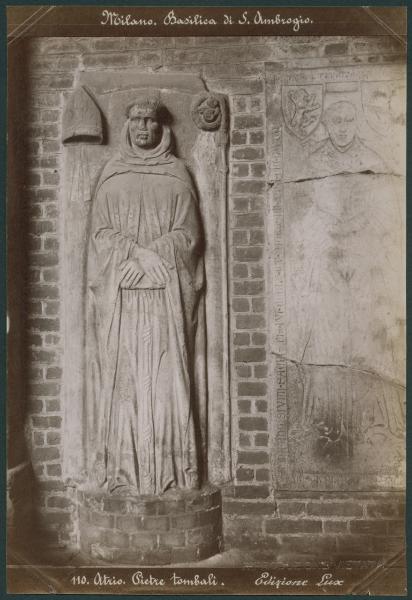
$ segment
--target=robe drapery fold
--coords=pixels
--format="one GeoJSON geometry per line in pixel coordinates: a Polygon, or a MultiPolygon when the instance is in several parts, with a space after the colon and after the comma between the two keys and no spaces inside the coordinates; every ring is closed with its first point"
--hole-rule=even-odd
{"type": "Polygon", "coordinates": [[[87,349],[88,369],[87,427],[88,433],[88,469],[90,477],[114,493],[159,494],[171,487],[193,488],[198,486],[205,438],[206,391],[204,334],[202,234],[196,196],[190,177],[183,163],[170,153],[170,130],[164,126],[161,143],[154,150],[140,151],[131,146],[127,121],[122,133],[120,152],[107,163],[97,184],[92,213],[88,261],[88,327],[87,349]],[[170,279],[164,286],[155,285],[145,274],[134,289],[122,289],[120,265],[129,258],[137,258],[139,247],[150,248],[168,263],[170,279]]]}

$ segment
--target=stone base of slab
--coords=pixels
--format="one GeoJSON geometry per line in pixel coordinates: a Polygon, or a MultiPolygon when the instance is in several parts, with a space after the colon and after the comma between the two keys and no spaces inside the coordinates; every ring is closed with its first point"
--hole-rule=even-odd
{"type": "Polygon", "coordinates": [[[205,486],[201,490],[191,491],[173,491],[160,496],[116,496],[103,492],[78,489],[80,545],[82,552],[95,559],[118,564],[151,565],[164,565],[173,563],[198,561],[209,557],[222,551],[222,503],[220,490],[212,486],[205,486]]]}

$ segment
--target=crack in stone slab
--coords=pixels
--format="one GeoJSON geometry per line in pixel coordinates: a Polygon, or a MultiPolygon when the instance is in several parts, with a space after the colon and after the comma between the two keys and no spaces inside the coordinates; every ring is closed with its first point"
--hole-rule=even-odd
{"type": "Polygon", "coordinates": [[[375,377],[380,379],[385,382],[398,387],[402,389],[402,390],[406,390],[406,386],[402,383],[395,379],[390,378],[382,375],[372,370],[356,368],[352,366],[344,364],[336,363],[306,363],[299,361],[293,359],[275,351],[271,351],[271,354],[279,358],[283,358],[286,361],[301,367],[334,367],[346,369],[356,372],[361,373],[375,377]]]}
{"type": "Polygon", "coordinates": [[[331,177],[343,176],[346,177],[354,175],[383,175],[396,177],[401,178],[405,176],[391,172],[382,172],[367,170],[364,171],[354,172],[353,173],[345,172],[340,172],[322,176],[317,176],[298,179],[284,180],[284,183],[298,183],[314,181],[327,179],[331,177]]]}

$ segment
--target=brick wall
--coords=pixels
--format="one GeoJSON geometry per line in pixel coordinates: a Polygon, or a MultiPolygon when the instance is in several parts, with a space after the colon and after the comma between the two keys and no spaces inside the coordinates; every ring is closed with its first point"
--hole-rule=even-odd
{"type": "MultiPolygon", "coordinates": [[[[61,545],[75,542],[75,507],[71,499],[71,491],[61,477],[61,444],[62,408],[60,398],[61,361],[62,357],[59,270],[59,219],[61,156],[61,124],[63,93],[73,89],[79,70],[135,67],[144,70],[193,72],[202,74],[210,90],[223,92],[229,96],[231,121],[229,189],[229,259],[231,323],[231,371],[235,486],[232,500],[226,502],[227,513],[242,516],[238,521],[245,521],[243,510],[250,509],[249,528],[258,519],[258,530],[267,536],[304,531],[321,535],[354,534],[371,515],[369,506],[363,505],[362,514],[346,514],[351,503],[330,504],[322,517],[323,503],[295,500],[295,513],[280,522],[260,511],[274,505],[268,450],[267,312],[265,281],[265,125],[263,71],[264,61],[280,62],[287,67],[312,68],[322,66],[397,62],[405,60],[402,50],[396,41],[388,37],[351,38],[275,37],[198,38],[40,38],[27,42],[23,49],[25,60],[19,67],[25,78],[25,99],[27,164],[21,193],[27,210],[26,244],[28,248],[26,307],[29,353],[27,369],[30,381],[26,435],[37,484],[36,506],[40,524],[49,530],[50,540],[61,545]],[[301,511],[305,518],[295,520],[296,511],[301,511]]],[[[230,515],[226,521],[230,538],[230,515]]],[[[275,510],[283,511],[281,502],[275,510]]]]}

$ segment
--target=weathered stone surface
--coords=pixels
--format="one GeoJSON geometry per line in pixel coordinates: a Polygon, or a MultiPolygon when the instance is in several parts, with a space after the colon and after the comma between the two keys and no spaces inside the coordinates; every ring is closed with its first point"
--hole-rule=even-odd
{"type": "Polygon", "coordinates": [[[392,144],[402,146],[405,103],[397,69],[360,68],[356,69],[313,70],[310,75],[299,71],[286,73],[278,90],[281,100],[280,110],[269,113],[268,131],[274,153],[271,173],[286,180],[282,197],[279,188],[274,187],[271,194],[274,238],[271,257],[276,293],[271,345],[277,391],[277,449],[273,452],[279,470],[287,469],[281,477],[282,486],[331,489],[388,489],[404,486],[405,427],[404,388],[405,373],[404,330],[405,309],[404,262],[405,203],[402,165],[392,165],[392,144]],[[281,125],[283,121],[283,140],[273,134],[271,128],[281,125]],[[390,138],[383,143],[384,122],[390,138]],[[398,129],[389,127],[389,122],[400,124],[398,129]],[[391,97],[393,104],[380,101],[391,97]],[[284,172],[277,171],[280,160],[284,172]]]}

